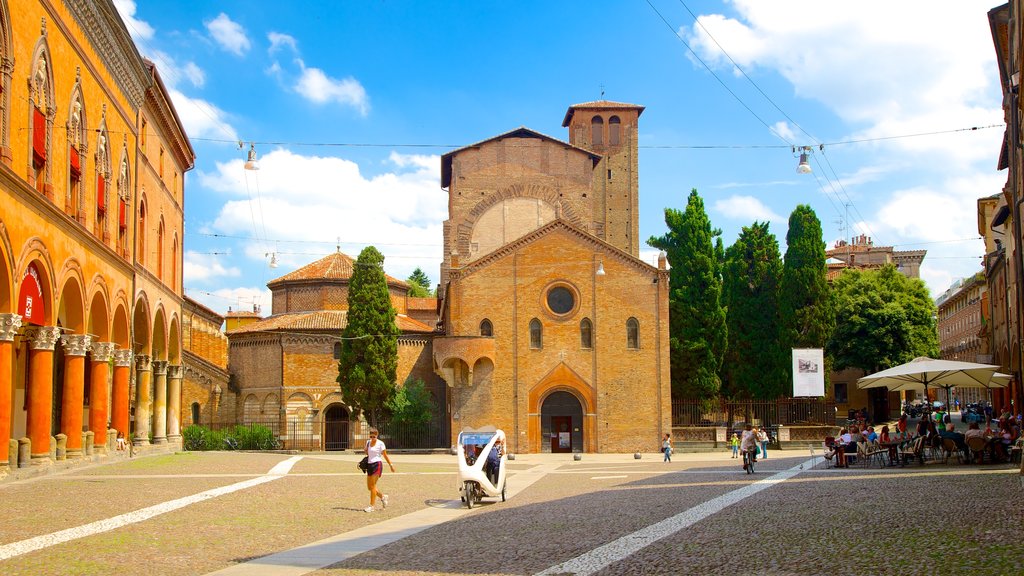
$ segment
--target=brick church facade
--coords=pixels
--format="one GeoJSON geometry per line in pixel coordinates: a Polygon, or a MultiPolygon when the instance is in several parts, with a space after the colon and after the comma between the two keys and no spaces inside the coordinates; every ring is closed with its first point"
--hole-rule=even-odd
{"type": "Polygon", "coordinates": [[[571,105],[562,124],[570,131],[567,143],[523,127],[443,155],[441,184],[449,193],[449,218],[444,224],[444,260],[441,268],[440,333],[433,338],[434,368],[448,384],[452,432],[491,424],[503,428],[514,452],[617,452],[650,449],[670,427],[671,411],[669,369],[668,276],[664,256],[655,267],[639,259],[637,130],[642,106],[605,101],[571,105]]]}

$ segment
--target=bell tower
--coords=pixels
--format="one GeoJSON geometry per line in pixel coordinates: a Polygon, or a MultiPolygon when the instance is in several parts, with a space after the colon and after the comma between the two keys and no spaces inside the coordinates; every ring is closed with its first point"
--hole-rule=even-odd
{"type": "Polygon", "coordinates": [[[638,258],[639,254],[638,195],[638,120],[645,108],[639,105],[601,100],[569,106],[562,124],[569,129],[569,141],[572,145],[592,151],[602,157],[595,167],[592,181],[593,201],[593,229],[598,237],[638,258]]]}

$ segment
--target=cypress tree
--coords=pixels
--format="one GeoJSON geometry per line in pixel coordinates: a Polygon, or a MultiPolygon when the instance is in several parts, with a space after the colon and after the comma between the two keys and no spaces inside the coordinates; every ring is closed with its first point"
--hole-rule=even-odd
{"type": "Polygon", "coordinates": [[[725,383],[723,390],[723,396],[739,399],[773,399],[785,394],[787,357],[779,341],[779,287],[782,274],[782,266],[777,238],[769,231],[769,223],[756,223],[743,229],[736,242],[726,250],[723,280],[723,304],[727,310],[728,344],[723,370],[725,383]]]}
{"type": "Polygon", "coordinates": [[[397,377],[397,340],[399,332],[395,322],[396,312],[391,303],[383,266],[384,257],[372,246],[368,246],[359,255],[349,284],[347,325],[343,332],[338,381],[344,401],[353,408],[356,415],[363,414],[370,425],[375,427],[387,410],[387,404],[394,394],[397,377]]]}
{"type": "Polygon", "coordinates": [[[781,319],[783,328],[782,339],[786,348],[824,348],[835,326],[835,319],[827,276],[827,268],[821,223],[812,209],[806,205],[799,205],[790,215],[787,236],[787,248],[783,267],[780,298],[781,319]]]}
{"type": "Polygon", "coordinates": [[[665,251],[670,267],[669,313],[671,376],[673,398],[711,400],[717,396],[720,384],[718,373],[721,366],[726,344],[725,312],[720,301],[721,292],[720,261],[711,242],[722,232],[713,230],[698,191],[694,188],[690,193],[685,213],[669,208],[664,209],[668,232],[663,236],[650,238],[647,244],[665,251]]]}

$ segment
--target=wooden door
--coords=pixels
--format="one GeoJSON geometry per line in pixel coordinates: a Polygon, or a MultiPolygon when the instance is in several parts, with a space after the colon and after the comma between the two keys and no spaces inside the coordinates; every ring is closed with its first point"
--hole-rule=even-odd
{"type": "Polygon", "coordinates": [[[572,416],[551,416],[551,453],[568,453],[572,452],[572,416]]]}

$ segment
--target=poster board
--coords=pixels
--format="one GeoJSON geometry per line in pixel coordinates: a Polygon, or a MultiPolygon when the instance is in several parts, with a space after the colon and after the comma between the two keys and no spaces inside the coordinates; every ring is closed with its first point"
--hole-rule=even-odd
{"type": "Polygon", "coordinates": [[[824,358],[822,349],[792,349],[793,397],[820,397],[825,395],[824,376],[824,358]]]}

